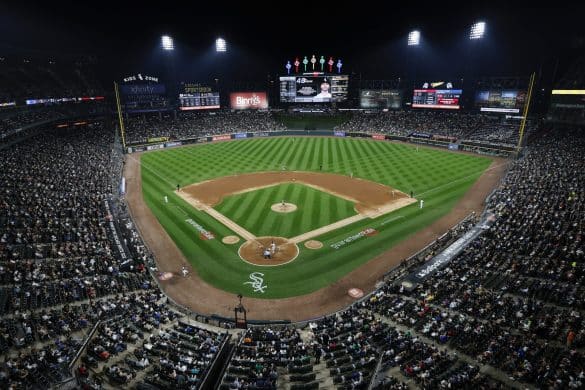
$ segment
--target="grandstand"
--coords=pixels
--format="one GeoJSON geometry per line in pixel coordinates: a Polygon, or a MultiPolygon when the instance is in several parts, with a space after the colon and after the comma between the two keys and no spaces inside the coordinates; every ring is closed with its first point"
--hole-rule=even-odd
{"type": "MultiPolygon", "coordinates": [[[[546,86],[546,78],[477,77],[469,70],[462,85],[422,87],[420,72],[377,82],[342,78],[352,57],[316,56],[292,56],[281,63],[280,77],[251,83],[245,75],[230,75],[236,82],[205,81],[176,83],[183,74],[168,63],[157,73],[107,72],[93,56],[63,56],[55,49],[53,54],[0,54],[0,388],[6,389],[319,389],[577,389],[585,387],[585,186],[585,147],[582,56],[571,56],[546,86]],[[289,77],[310,79],[304,89],[293,97],[289,77]],[[531,91],[549,91],[548,104],[531,103],[531,91]],[[264,174],[288,178],[243,184],[250,176],[264,174]],[[309,268],[327,256],[339,259],[341,265],[309,268]],[[244,243],[254,243],[259,261],[244,256],[244,243]],[[286,248],[277,238],[295,247],[297,251],[277,265],[286,248]],[[414,107],[422,93],[433,105],[454,107],[414,107]],[[295,233],[262,235],[254,227],[295,233]],[[314,67],[314,71],[296,75],[295,67],[314,67]],[[379,189],[378,204],[364,198],[379,189]],[[302,94],[316,86],[311,100],[302,94]],[[430,95],[441,88],[447,98],[430,95]],[[327,273],[338,266],[333,282],[327,273]],[[214,191],[203,194],[205,184],[214,191]]],[[[223,56],[237,45],[223,41],[223,56]]],[[[166,40],[165,52],[181,43],[166,40]]]]}

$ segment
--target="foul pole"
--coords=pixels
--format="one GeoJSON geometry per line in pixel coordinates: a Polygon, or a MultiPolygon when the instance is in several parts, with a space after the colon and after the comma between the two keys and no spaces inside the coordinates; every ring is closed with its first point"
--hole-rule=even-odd
{"type": "Polygon", "coordinates": [[[524,134],[526,122],[528,114],[532,96],[533,89],[535,78],[535,73],[532,73],[529,84],[526,103],[524,107],[523,115],[519,131],[519,138],[516,150],[516,154],[518,155],[520,151],[522,145],[524,134]]]}
{"type": "Polygon", "coordinates": [[[124,150],[126,150],[125,133],[124,123],[121,108],[119,93],[118,85],[115,81],[114,83],[115,95],[118,114],[120,133],[124,150]]]}

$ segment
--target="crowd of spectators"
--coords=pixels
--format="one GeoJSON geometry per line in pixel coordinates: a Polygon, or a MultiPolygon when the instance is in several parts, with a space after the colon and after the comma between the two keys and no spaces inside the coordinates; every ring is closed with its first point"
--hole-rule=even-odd
{"type": "MultiPolygon", "coordinates": [[[[402,389],[413,383],[424,388],[503,388],[528,385],[550,389],[581,388],[585,385],[585,324],[583,320],[585,296],[585,260],[583,232],[585,161],[582,154],[585,149],[585,136],[582,131],[550,130],[541,135],[526,150],[525,156],[516,161],[489,202],[487,209],[496,216],[493,225],[445,267],[412,289],[401,284],[404,272],[392,273],[385,284],[365,300],[344,311],[309,324],[311,336],[296,342],[304,348],[298,355],[305,361],[284,379],[295,389],[312,389],[327,381],[327,376],[336,387],[352,389],[372,384],[376,389],[402,389]]],[[[433,245],[412,260],[409,270],[423,263],[438,249],[433,245]]],[[[454,229],[453,235],[469,227],[471,220],[454,229]]],[[[249,364],[239,361],[239,367],[249,364]]]]}
{"type": "Polygon", "coordinates": [[[30,99],[74,97],[103,95],[103,89],[95,74],[96,60],[90,57],[72,59],[68,58],[12,57],[0,57],[0,103],[15,101],[19,102],[30,99]]]}
{"type": "MultiPolygon", "coordinates": [[[[274,389],[285,380],[295,390],[316,388],[323,380],[341,388],[401,389],[413,383],[424,388],[501,388],[509,380],[545,388],[581,388],[585,381],[585,331],[583,315],[585,308],[585,257],[583,235],[585,160],[585,136],[581,130],[545,130],[525,149],[525,155],[516,160],[486,207],[496,218],[491,227],[447,265],[412,290],[400,285],[400,272],[390,276],[387,283],[365,300],[344,311],[311,323],[304,330],[291,326],[249,329],[241,338],[223,378],[223,388],[274,389]]],[[[163,388],[197,388],[227,336],[184,322],[167,303],[147,270],[155,264],[127,215],[125,205],[114,200],[122,166],[121,153],[115,149],[113,132],[100,123],[83,128],[54,130],[0,151],[0,300],[0,384],[1,388],[36,386],[46,388],[68,378],[69,364],[86,341],[87,346],[76,372],[85,388],[99,388],[102,380],[115,387],[138,383],[163,388]],[[115,243],[114,234],[122,235],[122,251],[115,243]],[[98,330],[90,340],[85,339],[95,324],[98,330]],[[113,231],[110,220],[119,226],[113,231]]],[[[178,138],[225,133],[278,130],[279,126],[268,112],[220,112],[212,113],[179,113],[177,118],[151,114],[128,120],[128,137],[137,143],[151,136],[178,138]]],[[[407,271],[425,262],[474,224],[472,218],[457,227],[402,268],[407,271]]],[[[429,113],[420,117],[443,122],[440,129],[463,118],[458,132],[441,134],[465,138],[481,118],[429,113]]],[[[374,124],[382,114],[410,121],[409,113],[357,114],[352,120],[356,131],[363,131],[356,118],[369,115],[364,123],[374,124]]],[[[422,121],[416,131],[424,131],[422,121]]]]}
{"type": "Polygon", "coordinates": [[[125,205],[115,197],[123,165],[121,150],[115,147],[113,131],[99,121],[80,128],[52,130],[0,151],[0,249],[0,352],[4,357],[0,366],[0,388],[47,388],[68,379],[71,373],[69,365],[82,347],[86,349],[75,369],[81,388],[101,388],[106,381],[112,386],[125,386],[132,381],[170,388],[197,388],[209,367],[226,335],[181,322],[179,314],[172,309],[148,272],[148,268],[156,270],[154,262],[128,217],[125,205]],[[98,326],[94,335],[89,338],[93,326],[98,326]],[[115,233],[121,235],[120,241],[114,238],[115,233]],[[136,377],[143,370],[142,378],[136,377]]]}
{"type": "Polygon", "coordinates": [[[263,328],[249,329],[241,338],[227,369],[220,388],[225,389],[252,389],[256,388],[263,389],[276,389],[279,377],[278,368],[290,367],[292,373],[306,373],[305,368],[310,369],[309,354],[309,346],[302,341],[298,330],[293,327],[285,327],[281,329],[263,328]]]}
{"type": "MultiPolygon", "coordinates": [[[[495,116],[480,114],[456,112],[407,110],[407,111],[371,112],[367,111],[354,113],[349,121],[335,128],[340,131],[353,132],[379,133],[405,137],[422,135],[435,137],[440,140],[467,141],[477,141],[489,144],[515,146],[518,140],[519,128],[519,122],[495,116]]],[[[530,124],[526,131],[531,132],[534,126],[530,124]]]]}
{"type": "Polygon", "coordinates": [[[272,113],[265,111],[215,111],[206,113],[195,112],[177,113],[173,112],[167,113],[145,114],[129,117],[126,122],[126,135],[128,143],[145,143],[150,137],[168,137],[172,139],[184,139],[221,134],[253,132],[264,132],[286,130],[283,125],[274,120],[272,113]]]}
{"type": "MultiPolygon", "coordinates": [[[[346,122],[334,128],[335,131],[378,133],[406,137],[431,137],[443,141],[475,142],[488,146],[517,146],[520,125],[518,120],[480,114],[432,111],[412,111],[364,112],[354,112],[346,122]]],[[[276,119],[273,112],[263,111],[235,111],[195,112],[179,113],[170,111],[165,113],[153,113],[130,116],[126,122],[126,135],[129,143],[146,143],[148,138],[165,137],[172,139],[184,139],[228,133],[275,131],[286,130],[285,126],[276,119]]],[[[308,115],[331,116],[341,115],[336,111],[327,111],[309,114],[299,111],[285,113],[287,117],[295,117],[304,118],[308,115]]],[[[535,130],[536,124],[530,120],[525,130],[528,135],[535,130]]]]}
{"type": "Polygon", "coordinates": [[[544,135],[528,148],[526,156],[515,163],[488,206],[496,215],[495,224],[444,269],[439,271],[411,292],[399,284],[388,285],[374,295],[367,303],[367,307],[442,344],[451,346],[483,363],[497,367],[516,380],[547,388],[581,388],[584,383],[585,359],[582,352],[585,341],[585,329],[583,320],[585,264],[583,229],[584,192],[582,186],[585,164],[582,155],[585,145],[583,132],[554,132],[544,135]]]}

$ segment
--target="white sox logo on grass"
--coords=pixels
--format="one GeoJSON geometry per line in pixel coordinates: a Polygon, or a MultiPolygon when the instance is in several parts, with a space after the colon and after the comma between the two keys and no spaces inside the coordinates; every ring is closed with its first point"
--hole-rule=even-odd
{"type": "Polygon", "coordinates": [[[254,288],[254,292],[257,292],[264,293],[267,287],[268,286],[264,285],[264,281],[263,278],[264,274],[259,272],[254,272],[249,275],[250,281],[244,282],[244,284],[249,284],[254,288]]]}
{"type": "Polygon", "coordinates": [[[194,227],[200,234],[199,233],[199,238],[203,240],[210,240],[215,238],[214,234],[212,232],[208,231],[192,219],[186,219],[185,222],[186,222],[194,227]]]}

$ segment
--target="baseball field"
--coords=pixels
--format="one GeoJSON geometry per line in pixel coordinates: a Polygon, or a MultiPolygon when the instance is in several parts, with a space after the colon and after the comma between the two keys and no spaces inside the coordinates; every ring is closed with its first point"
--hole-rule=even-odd
{"type": "Polygon", "coordinates": [[[360,139],[316,137],[280,138],[274,137],[214,143],[144,153],[139,159],[143,200],[190,264],[194,273],[209,285],[231,293],[262,299],[293,297],[310,293],[332,284],[349,273],[448,214],[493,161],[489,158],[403,144],[360,139]],[[272,242],[276,243],[269,260],[262,256],[272,242]]]}

